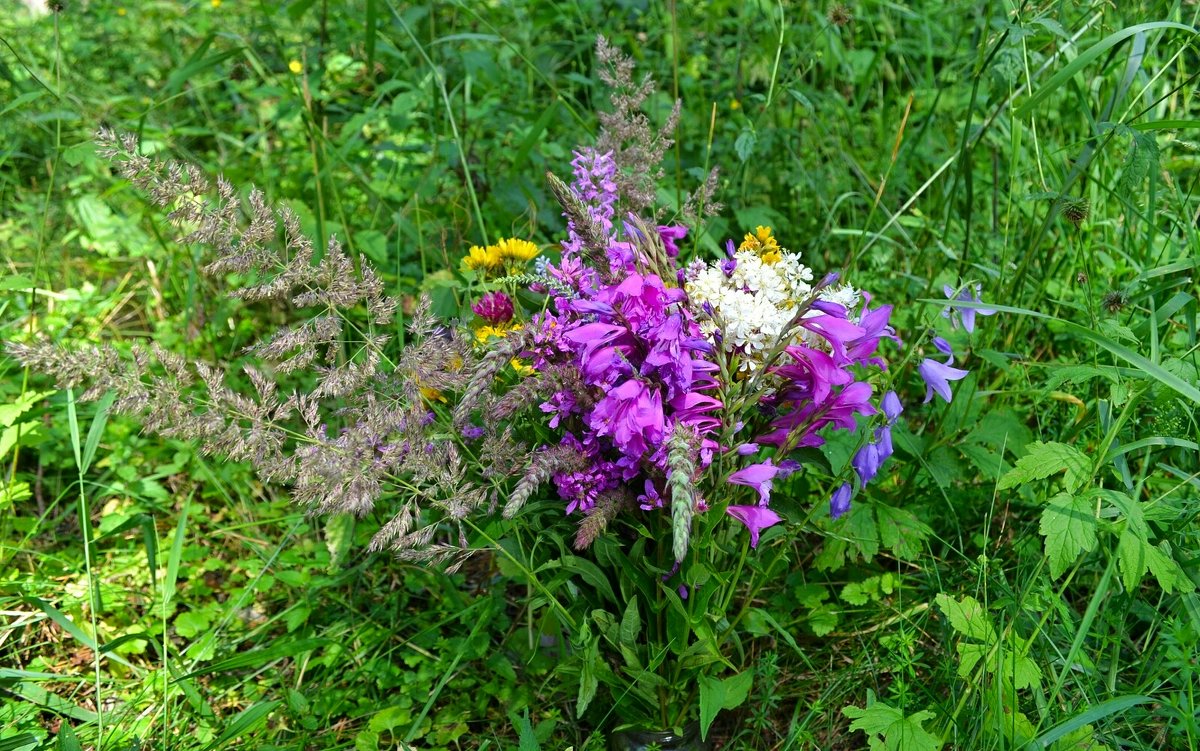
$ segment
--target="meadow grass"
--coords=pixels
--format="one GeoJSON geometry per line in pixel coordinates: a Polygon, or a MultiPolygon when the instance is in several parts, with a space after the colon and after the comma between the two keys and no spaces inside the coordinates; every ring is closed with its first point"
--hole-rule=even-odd
{"type": "MultiPolygon", "coordinates": [[[[468,246],[512,233],[550,244],[564,228],[542,174],[567,171],[573,147],[588,143],[605,100],[591,58],[600,31],[661,83],[646,113],[658,123],[678,95],[684,112],[660,198],[673,207],[717,165],[725,211],[692,237],[699,254],[764,223],[820,271],[843,268],[888,303],[900,330],[920,332],[939,320],[944,286],[978,281],[994,314],[952,340],[973,371],[952,402],[918,410],[920,383],[896,383],[912,416],[896,437],[898,456],[870,497],[889,513],[864,527],[830,524],[823,498],[793,497],[801,534],[776,548],[781,570],[749,617],[738,661],[756,675],[750,704],[715,727],[728,749],[864,748],[870,732],[883,749],[1180,749],[1200,747],[1197,703],[1200,563],[1197,331],[1198,9],[1189,3],[640,3],[359,3],[70,3],[62,13],[30,17],[8,3],[0,14],[0,259],[0,330],[6,340],[155,341],[188,357],[228,360],[283,312],[226,300],[199,270],[200,250],[174,244],[164,220],[95,154],[90,135],[101,124],[136,133],[146,148],[186,158],[293,208],[316,239],[337,235],[356,258],[376,265],[398,295],[440,290],[468,246]]],[[[576,718],[530,592],[505,582],[512,561],[484,558],[453,577],[362,552],[379,519],[309,518],[242,466],[204,456],[188,443],[158,440],[8,359],[0,361],[0,461],[0,749],[601,748],[596,715],[576,718]]]]}

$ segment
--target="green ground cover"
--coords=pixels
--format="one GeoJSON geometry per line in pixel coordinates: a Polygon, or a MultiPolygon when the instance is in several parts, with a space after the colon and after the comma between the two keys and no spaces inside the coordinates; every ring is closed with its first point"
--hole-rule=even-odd
{"type": "MultiPolygon", "coordinates": [[[[897,456],[856,512],[834,523],[823,515],[827,497],[793,500],[816,511],[784,542],[790,569],[771,580],[737,663],[754,676],[749,701],[713,726],[719,747],[734,749],[1146,749],[1199,747],[1200,513],[1196,267],[1200,246],[1198,9],[1193,3],[585,3],[216,2],[68,2],[62,11],[38,17],[0,0],[0,328],[4,341],[155,342],[186,357],[224,362],[286,314],[221,296],[221,280],[201,275],[202,249],[175,243],[163,214],[97,155],[91,138],[100,125],[137,134],[145,149],[189,161],[294,209],[311,237],[340,237],[353,257],[376,265],[391,291],[410,302],[423,290],[448,295],[467,247],[513,234],[549,246],[565,228],[543,174],[568,172],[573,148],[590,143],[607,100],[592,54],[600,31],[660,82],[645,112],[657,124],[682,100],[677,144],[667,155],[660,201],[674,207],[716,165],[724,211],[705,226],[700,253],[763,223],[819,270],[845,268],[895,310],[897,328],[919,333],[942,307],[942,285],[977,280],[994,314],[951,341],[972,369],[951,403],[914,411],[896,437],[897,456]]],[[[577,676],[555,669],[561,654],[535,637],[531,596],[486,555],[451,576],[364,551],[381,518],[310,517],[244,466],[204,455],[188,442],[159,439],[4,356],[0,370],[0,749],[601,749],[602,706],[576,717],[577,676]]],[[[897,384],[906,404],[918,405],[925,389],[919,381],[897,384]]]]}

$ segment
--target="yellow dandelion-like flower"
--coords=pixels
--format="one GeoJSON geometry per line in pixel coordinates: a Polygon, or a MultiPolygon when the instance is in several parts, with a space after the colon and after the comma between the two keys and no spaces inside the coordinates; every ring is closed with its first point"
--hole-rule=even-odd
{"type": "Polygon", "coordinates": [[[222,0],[211,0],[211,6],[214,8],[218,8],[222,5],[222,0]]]}
{"type": "Polygon", "coordinates": [[[510,364],[519,376],[526,377],[533,375],[536,371],[531,366],[527,365],[517,358],[510,359],[510,364]]]}
{"type": "Polygon", "coordinates": [[[118,7],[116,10],[117,15],[122,17],[126,15],[127,11],[124,7],[118,7]]]}
{"type": "Polygon", "coordinates": [[[730,105],[730,109],[735,111],[741,109],[741,104],[739,100],[735,98],[731,100],[730,105]]]}
{"type": "Polygon", "coordinates": [[[444,403],[448,401],[447,400],[440,390],[430,387],[420,387],[420,393],[427,401],[436,401],[444,403]]]}
{"type": "Polygon", "coordinates": [[[540,255],[540,249],[533,243],[525,240],[514,238],[509,238],[498,241],[496,248],[501,259],[505,261],[518,261],[522,263],[527,262],[540,255]]]}
{"type": "Polygon", "coordinates": [[[294,74],[299,74],[303,71],[303,67],[300,61],[294,59],[289,62],[288,66],[290,71],[294,74]]]}
{"type": "Polygon", "coordinates": [[[472,246],[469,250],[467,255],[463,260],[463,265],[468,269],[479,271],[482,270],[498,268],[503,263],[496,246],[488,246],[485,248],[478,246],[472,246]]]}

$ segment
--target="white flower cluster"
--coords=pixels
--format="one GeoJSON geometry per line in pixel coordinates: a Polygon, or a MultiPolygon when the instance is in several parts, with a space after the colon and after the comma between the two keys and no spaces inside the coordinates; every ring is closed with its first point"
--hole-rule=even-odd
{"type": "MultiPolygon", "coordinates": [[[[694,263],[688,270],[685,289],[705,335],[716,344],[719,330],[724,349],[740,354],[740,371],[751,371],[759,367],[767,355],[776,345],[796,313],[796,308],[812,294],[813,271],[800,262],[799,254],[779,248],[766,230],[766,236],[770,243],[767,247],[748,241],[729,259],[710,264],[694,263]]],[[[859,293],[847,285],[823,290],[819,298],[843,305],[849,312],[856,308],[860,299],[859,293]]],[[[802,328],[796,328],[791,335],[793,342],[825,347],[824,340],[802,328]]]]}

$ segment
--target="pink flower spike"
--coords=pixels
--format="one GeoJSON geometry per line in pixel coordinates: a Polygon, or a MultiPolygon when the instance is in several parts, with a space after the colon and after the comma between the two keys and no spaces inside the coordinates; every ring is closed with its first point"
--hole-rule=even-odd
{"type": "Polygon", "coordinates": [[[751,547],[756,548],[762,530],[782,521],[781,517],[775,512],[762,506],[733,505],[726,508],[726,513],[744,524],[749,530],[751,537],[751,547]]]}

